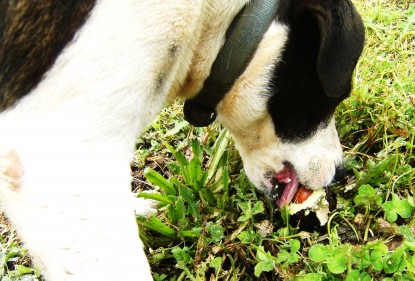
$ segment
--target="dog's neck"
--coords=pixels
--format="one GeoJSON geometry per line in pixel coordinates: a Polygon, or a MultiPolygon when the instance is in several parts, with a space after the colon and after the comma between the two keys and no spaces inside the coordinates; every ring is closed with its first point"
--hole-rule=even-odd
{"type": "Polygon", "coordinates": [[[190,100],[186,100],[184,107],[184,115],[186,120],[193,125],[201,127],[210,125],[215,120],[217,115],[216,108],[218,104],[224,97],[244,71],[252,58],[265,33],[269,28],[275,16],[279,0],[269,1],[264,1],[258,0],[252,1],[245,6],[234,19],[227,31],[226,36],[226,41],[221,49],[212,66],[210,74],[204,83],[203,88],[196,96],[190,100]]]}
{"type": "Polygon", "coordinates": [[[221,49],[224,44],[227,30],[235,16],[238,14],[248,1],[244,0],[233,1],[227,5],[223,5],[223,1],[214,0],[212,1],[207,1],[201,20],[202,20],[202,28],[197,36],[199,36],[196,44],[194,47],[192,60],[186,78],[182,81],[178,81],[172,88],[169,95],[171,99],[178,97],[187,99],[196,95],[201,89],[205,80],[206,80],[210,73],[212,65],[221,49]]]}

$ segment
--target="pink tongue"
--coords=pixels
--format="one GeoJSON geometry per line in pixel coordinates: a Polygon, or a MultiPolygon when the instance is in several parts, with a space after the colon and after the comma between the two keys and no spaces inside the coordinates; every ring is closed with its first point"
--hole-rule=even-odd
{"type": "Polygon", "coordinates": [[[299,183],[297,179],[294,171],[291,167],[286,165],[283,170],[275,175],[273,176],[280,182],[286,183],[286,185],[281,197],[276,202],[279,209],[280,209],[285,205],[290,203],[295,195],[297,191],[299,183]]]}

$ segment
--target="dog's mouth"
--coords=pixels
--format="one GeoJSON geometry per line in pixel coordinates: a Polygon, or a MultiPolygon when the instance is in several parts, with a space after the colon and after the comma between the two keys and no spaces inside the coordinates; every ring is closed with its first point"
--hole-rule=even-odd
{"type": "Polygon", "coordinates": [[[302,214],[306,216],[311,212],[314,212],[321,225],[325,225],[328,220],[328,215],[330,210],[328,201],[326,199],[327,195],[325,189],[313,190],[307,189],[299,180],[296,172],[292,165],[288,164],[285,164],[282,170],[273,174],[271,181],[273,188],[271,192],[272,196],[276,202],[277,206],[281,210],[285,205],[288,209],[289,215],[302,214]]]}
{"type": "Polygon", "coordinates": [[[294,169],[290,164],[286,164],[283,169],[279,172],[273,175],[272,183],[275,189],[272,193],[273,193],[276,199],[276,204],[280,210],[284,205],[288,205],[295,197],[300,185],[301,185],[297,177],[296,173],[294,169]]]}

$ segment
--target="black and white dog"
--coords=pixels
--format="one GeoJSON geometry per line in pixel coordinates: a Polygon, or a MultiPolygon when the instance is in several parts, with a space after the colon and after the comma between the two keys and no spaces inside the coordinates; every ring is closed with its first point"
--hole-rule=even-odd
{"type": "MultiPolygon", "coordinates": [[[[151,280],[151,273],[138,236],[133,210],[139,207],[144,214],[152,210],[147,202],[131,200],[129,166],[136,137],[155,116],[166,101],[176,97],[191,98],[203,90],[227,38],[236,37],[247,28],[241,45],[254,45],[253,51],[241,56],[231,43],[227,55],[236,55],[236,59],[219,63],[224,74],[240,61],[246,60],[230,85],[224,86],[223,93],[211,107],[221,123],[231,132],[244,163],[246,173],[257,188],[269,195],[279,194],[279,204],[289,203],[299,182],[314,190],[328,185],[342,166],[342,153],[333,118],[335,107],[350,93],[352,73],[363,48],[364,34],[362,22],[350,0],[232,0],[187,0],[72,0],[0,1],[0,195],[1,207],[23,240],[47,280],[151,280]],[[253,16],[239,12],[255,2],[270,3],[265,21],[253,5],[253,16]],[[285,190],[275,190],[275,179],[286,183],[285,190]],[[249,18],[257,18],[266,24],[256,26],[249,18]]],[[[197,119],[198,107],[190,107],[190,119],[197,119]]]]}

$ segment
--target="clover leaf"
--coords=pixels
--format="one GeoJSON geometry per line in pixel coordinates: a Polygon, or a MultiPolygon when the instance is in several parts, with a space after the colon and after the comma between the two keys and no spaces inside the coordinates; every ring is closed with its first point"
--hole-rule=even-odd
{"type": "Polygon", "coordinates": [[[407,199],[400,199],[398,195],[393,193],[392,196],[392,200],[390,201],[385,202],[382,206],[384,210],[386,215],[386,219],[390,222],[395,222],[397,219],[399,214],[402,218],[409,218],[412,214],[414,208],[407,199]]]}
{"type": "Polygon", "coordinates": [[[257,249],[256,259],[260,262],[255,266],[254,271],[254,276],[259,277],[263,271],[268,272],[274,269],[274,261],[273,257],[269,253],[265,251],[263,246],[259,246],[257,249]]]}

